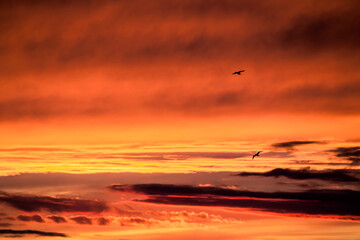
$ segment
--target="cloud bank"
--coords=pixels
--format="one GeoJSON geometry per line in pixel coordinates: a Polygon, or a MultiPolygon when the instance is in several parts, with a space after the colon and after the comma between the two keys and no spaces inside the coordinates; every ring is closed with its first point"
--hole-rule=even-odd
{"type": "Polygon", "coordinates": [[[47,196],[21,195],[14,194],[10,194],[5,192],[0,192],[0,201],[9,205],[17,209],[27,212],[33,212],[37,211],[46,210],[50,212],[86,212],[99,213],[108,210],[109,208],[106,203],[96,200],[88,200],[72,198],[59,198],[47,196]]]}
{"type": "Polygon", "coordinates": [[[295,170],[287,168],[285,169],[281,168],[277,168],[270,171],[264,172],[242,172],[237,175],[242,176],[253,176],[274,177],[278,177],[283,176],[288,178],[301,180],[308,179],[315,179],[327,181],[342,182],[359,182],[360,180],[359,178],[352,175],[353,174],[360,175],[360,171],[356,170],[347,169],[327,170],[311,170],[307,168],[298,170],[295,170]]]}
{"type": "Polygon", "coordinates": [[[143,195],[147,197],[146,199],[139,199],[136,201],[161,204],[178,205],[211,206],[217,206],[237,208],[249,208],[257,210],[286,214],[296,214],[332,216],[339,216],[339,218],[356,219],[360,220],[360,209],[357,204],[360,199],[360,192],[348,190],[312,190],[301,192],[260,192],[235,190],[216,187],[196,187],[188,185],[154,184],[137,184],[133,185],[112,185],[109,188],[115,191],[126,192],[135,192],[143,195]]]}
{"type": "Polygon", "coordinates": [[[15,238],[20,237],[22,237],[28,235],[33,235],[51,237],[67,237],[67,235],[63,233],[52,232],[48,232],[33,230],[20,230],[4,229],[0,229],[0,235],[5,235],[5,237],[15,238]]]}

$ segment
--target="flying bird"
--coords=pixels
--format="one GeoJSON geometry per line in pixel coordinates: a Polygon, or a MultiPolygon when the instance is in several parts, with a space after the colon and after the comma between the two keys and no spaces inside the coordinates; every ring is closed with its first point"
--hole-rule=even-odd
{"type": "Polygon", "coordinates": [[[263,151],[258,151],[257,153],[252,156],[252,160],[253,159],[257,156],[259,156],[259,154],[263,151]]]}
{"type": "Polygon", "coordinates": [[[240,70],[233,73],[234,74],[242,75],[240,74],[246,70],[240,70]]]}

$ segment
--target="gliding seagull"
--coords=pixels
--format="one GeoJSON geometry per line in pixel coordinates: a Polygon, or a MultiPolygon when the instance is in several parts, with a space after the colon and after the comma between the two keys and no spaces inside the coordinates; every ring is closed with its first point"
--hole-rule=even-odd
{"type": "Polygon", "coordinates": [[[257,153],[252,156],[252,160],[253,159],[257,156],[259,156],[259,154],[263,151],[258,151],[257,153]]]}
{"type": "Polygon", "coordinates": [[[240,70],[233,73],[234,74],[242,75],[240,74],[246,70],[240,70]]]}

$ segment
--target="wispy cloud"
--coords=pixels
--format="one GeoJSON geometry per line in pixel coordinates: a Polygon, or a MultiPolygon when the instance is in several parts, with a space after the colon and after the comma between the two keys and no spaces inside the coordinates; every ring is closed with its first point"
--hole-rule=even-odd
{"type": "Polygon", "coordinates": [[[352,164],[356,165],[360,164],[360,147],[356,146],[357,147],[339,147],[335,149],[331,150],[329,150],[329,152],[335,153],[336,157],[342,158],[347,160],[351,161],[352,164]]]}
{"type": "Polygon", "coordinates": [[[272,144],[272,147],[277,148],[281,148],[290,150],[294,150],[294,147],[303,145],[318,144],[324,144],[324,142],[318,141],[290,141],[286,142],[281,142],[272,144]]]}

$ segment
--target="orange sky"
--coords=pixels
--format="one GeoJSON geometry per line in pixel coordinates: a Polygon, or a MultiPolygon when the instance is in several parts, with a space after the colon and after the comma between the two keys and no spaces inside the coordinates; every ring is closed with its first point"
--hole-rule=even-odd
{"type": "Polygon", "coordinates": [[[22,236],[26,238],[37,236],[57,238],[53,233],[63,233],[71,239],[153,239],[358,239],[360,211],[355,203],[338,196],[360,199],[360,138],[360,3],[355,0],[331,1],[320,0],[292,1],[171,0],[97,1],[0,1],[0,221],[0,238],[22,236]],[[136,190],[137,184],[147,184],[146,189],[120,192],[110,189],[113,184],[136,190]],[[157,187],[150,184],[158,184],[167,189],[156,196],[150,193],[157,187]],[[181,193],[183,185],[194,187],[193,192],[181,193]],[[107,207],[99,211],[91,208],[99,202],[107,207]],[[221,194],[225,189],[232,189],[231,197],[221,194]],[[217,191],[204,194],[206,187],[213,187],[217,191]],[[240,76],[231,74],[239,70],[246,70],[240,76]],[[263,152],[252,161],[252,155],[258,151],[263,152]],[[304,197],[309,190],[315,199],[304,197]],[[15,232],[30,229],[38,233],[15,232]],[[278,201],[284,201],[284,206],[277,206],[278,201]],[[177,192],[166,192],[173,187],[177,192]],[[274,192],[284,193],[279,198],[274,192]],[[326,198],[338,199],[331,203],[326,198]]]}
{"type": "MultiPolygon", "coordinates": [[[[272,138],[281,127],[299,128],[298,132],[291,132],[292,136],[315,131],[325,125],[329,133],[320,132],[327,137],[355,138],[357,134],[348,129],[358,127],[359,113],[359,36],[357,32],[358,17],[356,1],[316,1],[301,1],[290,4],[284,1],[254,3],[250,1],[232,2],[174,1],[166,4],[161,1],[107,1],[103,3],[83,1],[72,3],[25,1],[16,3],[3,3],[1,14],[4,23],[1,29],[1,119],[1,129],[21,143],[17,130],[26,124],[26,132],[33,128],[45,134],[45,139],[57,130],[66,131],[64,135],[73,137],[73,131],[85,125],[83,132],[91,128],[97,139],[106,141],[112,129],[118,130],[111,140],[124,141],[120,132],[135,129],[131,134],[138,135],[137,141],[143,137],[136,129],[160,129],[160,136],[164,130],[177,134],[185,123],[194,133],[190,139],[199,138],[206,132],[216,132],[216,127],[226,132],[213,134],[219,138],[233,137],[230,132],[235,131],[238,138],[257,137],[268,128],[276,128],[269,134],[272,138]],[[230,73],[238,69],[246,70],[242,76],[235,76],[230,73]],[[298,124],[304,117],[307,124],[298,124]],[[338,125],[331,124],[334,118],[338,125]]],[[[31,133],[35,142],[38,138],[31,133]]]]}

